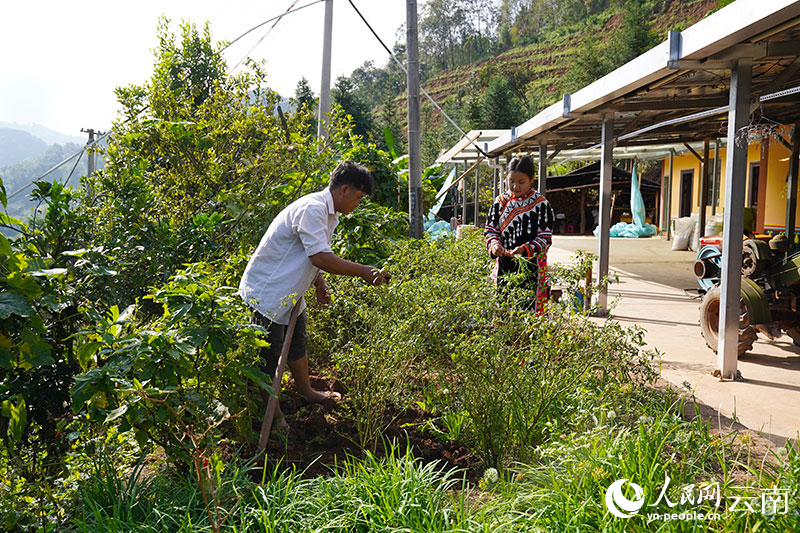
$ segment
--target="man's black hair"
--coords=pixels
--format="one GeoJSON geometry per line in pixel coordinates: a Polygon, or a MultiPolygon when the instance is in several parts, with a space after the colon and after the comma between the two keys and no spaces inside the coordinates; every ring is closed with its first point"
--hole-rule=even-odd
{"type": "Polygon", "coordinates": [[[535,165],[533,160],[530,156],[524,155],[515,157],[508,163],[508,171],[518,171],[528,175],[532,179],[535,177],[535,165]]]}
{"type": "Polygon", "coordinates": [[[368,169],[361,165],[352,161],[341,161],[330,174],[329,189],[334,190],[344,185],[348,185],[357,189],[371,196],[375,189],[375,182],[368,169]]]}

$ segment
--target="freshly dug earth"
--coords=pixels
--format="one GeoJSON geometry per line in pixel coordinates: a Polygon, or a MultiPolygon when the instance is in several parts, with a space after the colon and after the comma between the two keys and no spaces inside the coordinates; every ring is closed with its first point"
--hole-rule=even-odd
{"type": "MultiPolygon", "coordinates": [[[[284,386],[280,399],[281,408],[290,426],[289,434],[283,435],[273,428],[267,448],[267,463],[294,467],[305,477],[330,475],[348,457],[362,458],[364,454],[360,447],[355,423],[346,416],[345,409],[333,400],[320,404],[309,402],[295,391],[291,379],[289,384],[284,386]]],[[[471,450],[462,444],[440,441],[422,429],[430,416],[418,408],[410,408],[404,411],[385,412],[384,418],[387,429],[384,433],[387,442],[395,441],[403,450],[407,442],[414,456],[426,462],[437,462],[442,470],[460,469],[469,481],[475,483],[480,479],[483,469],[482,460],[471,450]]],[[[333,378],[324,378],[312,375],[310,379],[316,389],[336,391],[344,395],[344,387],[333,378]]],[[[380,457],[385,453],[380,443],[374,455],[380,457]]],[[[254,448],[245,451],[245,456],[251,456],[256,453],[254,448]]]]}

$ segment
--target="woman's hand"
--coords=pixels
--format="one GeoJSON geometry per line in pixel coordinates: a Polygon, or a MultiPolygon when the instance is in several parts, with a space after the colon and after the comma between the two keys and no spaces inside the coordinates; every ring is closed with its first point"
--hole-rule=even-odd
{"type": "Polygon", "coordinates": [[[525,245],[521,245],[513,249],[509,252],[509,256],[513,256],[520,255],[525,256],[526,254],[525,245]]]}
{"type": "Polygon", "coordinates": [[[495,241],[490,248],[490,252],[493,256],[498,257],[506,256],[508,253],[499,241],[495,241]]]}

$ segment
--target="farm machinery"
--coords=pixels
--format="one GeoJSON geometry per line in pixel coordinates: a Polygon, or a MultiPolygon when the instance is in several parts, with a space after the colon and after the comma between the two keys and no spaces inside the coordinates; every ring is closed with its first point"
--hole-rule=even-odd
{"type": "MultiPolygon", "coordinates": [[[[800,253],[792,253],[792,244],[784,234],[773,237],[753,237],[744,239],[743,246],[738,352],[740,356],[752,348],[760,333],[772,341],[786,333],[796,345],[800,346],[800,253]]],[[[717,350],[721,296],[722,236],[701,237],[701,245],[694,266],[694,273],[698,280],[703,296],[700,308],[700,319],[701,333],[710,349],[717,350]]]]}

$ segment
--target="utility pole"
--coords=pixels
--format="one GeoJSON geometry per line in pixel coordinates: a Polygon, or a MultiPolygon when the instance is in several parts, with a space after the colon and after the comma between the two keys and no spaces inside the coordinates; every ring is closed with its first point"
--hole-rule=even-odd
{"type": "Polygon", "coordinates": [[[87,149],[87,156],[88,160],[87,167],[87,177],[91,176],[94,172],[95,168],[94,159],[93,145],[95,141],[95,134],[100,134],[100,133],[91,128],[87,129],[82,128],[81,131],[88,134],[87,149]]]}
{"type": "MultiPolygon", "coordinates": [[[[94,151],[95,135],[103,135],[104,133],[91,128],[85,129],[82,128],[81,131],[88,134],[88,138],[86,146],[87,158],[87,178],[91,177],[95,171],[95,155],[94,151]]],[[[86,192],[89,196],[93,196],[92,181],[87,179],[86,184],[86,192]]]]}
{"type": "MultiPolygon", "coordinates": [[[[408,104],[409,172],[409,217],[410,233],[412,238],[421,238],[423,233],[422,224],[422,198],[421,165],[420,115],[419,100],[419,64],[417,18],[417,0],[407,0],[407,43],[408,65],[407,82],[408,104]]],[[[466,196],[466,185],[464,191],[466,196]]]]}
{"type": "Polygon", "coordinates": [[[318,128],[318,136],[327,140],[329,134],[328,130],[330,107],[331,69],[332,26],[333,8],[333,0],[325,0],[325,15],[323,39],[323,54],[321,84],[319,105],[318,128]]]}

